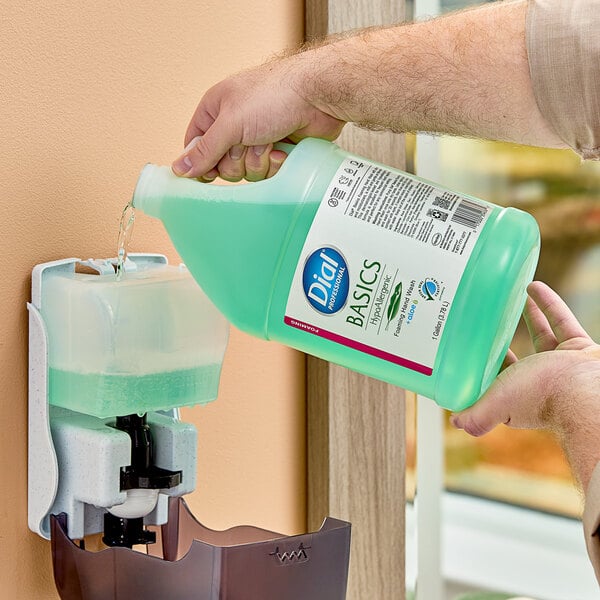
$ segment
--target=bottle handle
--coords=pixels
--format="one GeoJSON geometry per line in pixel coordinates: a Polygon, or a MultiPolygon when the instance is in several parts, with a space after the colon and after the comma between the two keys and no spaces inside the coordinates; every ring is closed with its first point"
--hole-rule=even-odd
{"type": "Polygon", "coordinates": [[[287,142],[277,142],[273,144],[273,149],[282,151],[289,155],[296,147],[296,144],[289,143],[287,142]]]}

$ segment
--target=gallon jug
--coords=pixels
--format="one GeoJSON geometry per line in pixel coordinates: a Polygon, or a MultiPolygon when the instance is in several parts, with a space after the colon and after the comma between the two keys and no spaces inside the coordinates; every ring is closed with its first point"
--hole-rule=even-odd
{"type": "Polygon", "coordinates": [[[439,187],[416,177],[348,153],[329,141],[307,138],[295,146],[285,145],[289,156],[273,179],[233,186],[209,184],[175,176],[168,167],[146,165],[142,171],[133,195],[133,206],[162,220],[178,252],[206,294],[231,323],[254,336],[279,342],[362,373],[428,396],[444,407],[458,412],[475,402],[496,376],[516,327],[539,255],[539,230],[532,216],[513,208],[504,208],[439,187]]]}

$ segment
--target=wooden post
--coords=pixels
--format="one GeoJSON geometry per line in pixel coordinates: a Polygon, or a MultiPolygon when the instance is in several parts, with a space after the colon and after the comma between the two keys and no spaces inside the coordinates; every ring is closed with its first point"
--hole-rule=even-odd
{"type": "MultiPolygon", "coordinates": [[[[353,524],[349,585],[347,600],[403,600],[405,596],[405,499],[404,394],[402,390],[318,359],[307,357],[308,429],[308,526],[313,529],[318,528],[326,514],[348,520],[353,524]]],[[[400,22],[404,17],[402,0],[363,0],[352,2],[351,6],[344,0],[306,0],[306,39],[311,39],[354,28],[400,22]]],[[[371,132],[347,125],[338,142],[342,147],[363,156],[401,169],[404,165],[404,137],[386,132],[371,132]]]]}

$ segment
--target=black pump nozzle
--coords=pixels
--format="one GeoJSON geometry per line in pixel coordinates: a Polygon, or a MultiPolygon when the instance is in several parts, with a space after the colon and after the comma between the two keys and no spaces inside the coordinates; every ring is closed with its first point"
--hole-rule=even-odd
{"type": "MultiPolygon", "coordinates": [[[[143,489],[169,489],[175,487],[181,483],[181,471],[172,471],[160,468],[154,465],[154,444],[150,428],[147,423],[146,415],[131,414],[131,415],[117,417],[115,427],[127,433],[131,439],[131,464],[121,470],[120,485],[120,490],[143,489]]],[[[144,529],[143,517],[129,519],[118,517],[107,512],[104,517],[104,531],[103,542],[108,546],[119,546],[131,548],[133,545],[154,543],[156,539],[156,534],[144,529]]]]}
{"type": "Polygon", "coordinates": [[[136,545],[156,543],[156,533],[148,530],[144,528],[143,517],[130,519],[122,518],[118,517],[107,512],[104,516],[104,535],[102,540],[105,545],[112,547],[124,547],[131,548],[136,545]]]}
{"type": "Polygon", "coordinates": [[[154,466],[153,441],[146,414],[142,415],[133,414],[125,416],[117,417],[115,427],[128,433],[131,439],[131,465],[121,470],[121,490],[136,489],[169,489],[175,487],[181,483],[181,471],[171,471],[154,466]]]}

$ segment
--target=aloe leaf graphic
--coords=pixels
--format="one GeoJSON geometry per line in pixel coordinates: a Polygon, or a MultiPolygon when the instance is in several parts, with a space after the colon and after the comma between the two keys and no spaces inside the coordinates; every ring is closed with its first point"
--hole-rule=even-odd
{"type": "Polygon", "coordinates": [[[400,281],[396,286],[392,295],[389,302],[387,310],[387,319],[386,332],[388,328],[390,323],[397,315],[399,311],[400,306],[400,302],[402,294],[402,284],[400,281]]]}

